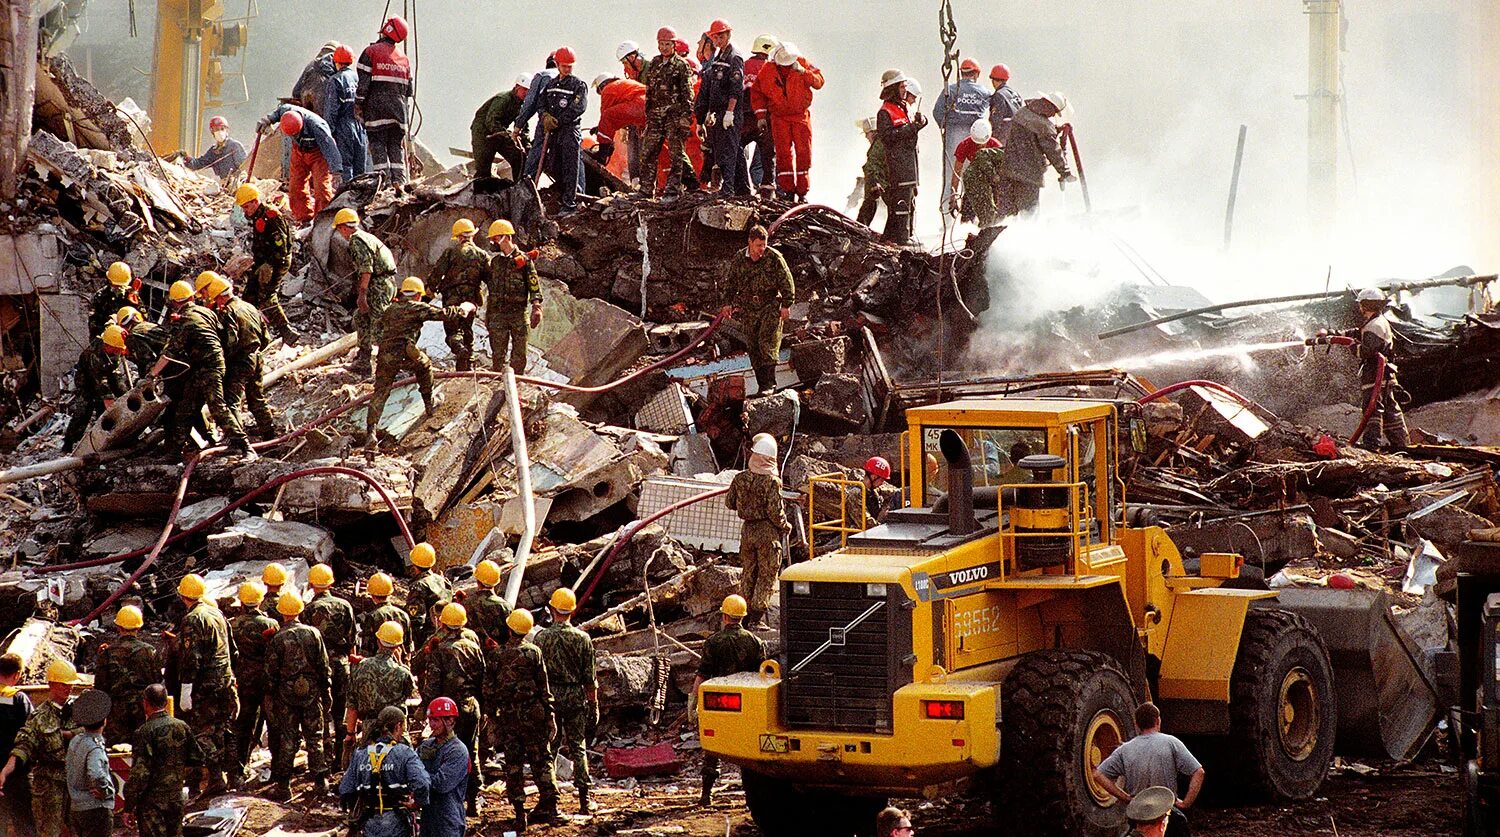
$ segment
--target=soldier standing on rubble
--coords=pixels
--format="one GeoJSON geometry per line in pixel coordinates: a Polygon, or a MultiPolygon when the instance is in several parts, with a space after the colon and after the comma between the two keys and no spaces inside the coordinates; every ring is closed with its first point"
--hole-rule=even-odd
{"type": "Polygon", "coordinates": [[[857,125],[863,132],[868,144],[865,160],[862,169],[862,200],[857,213],[857,221],[862,224],[868,226],[873,222],[881,199],[888,189],[889,181],[886,164],[884,146],[876,132],[876,119],[872,117],[857,121],[857,125]]]}
{"type": "Polygon", "coordinates": [[[121,260],[111,264],[107,270],[107,284],[95,293],[90,305],[90,333],[96,335],[102,332],[105,326],[121,307],[129,305],[134,306],[140,305],[139,290],[141,282],[134,278],[130,266],[121,260]]]}
{"type": "Polygon", "coordinates": [[[359,216],[353,209],[343,208],[337,211],[334,220],[335,230],[349,243],[349,251],[355,274],[356,310],[353,315],[353,324],[358,336],[358,353],[350,368],[355,374],[367,376],[373,373],[373,347],[379,338],[379,331],[382,315],[391,302],[395,289],[396,261],[388,247],[373,234],[359,229],[359,216]]]}
{"type": "MultiPolygon", "coordinates": [[[[456,306],[468,302],[476,308],[482,303],[481,289],[488,275],[491,255],[473,243],[478,228],[467,218],[459,218],[452,226],[452,244],[438,257],[431,275],[432,292],[441,295],[444,306],[456,306]]],[[[473,325],[470,319],[444,320],[446,343],[454,354],[456,371],[470,371],[473,340],[473,325]]]]}
{"type": "Polygon", "coordinates": [[[769,393],[775,386],[775,368],[779,360],[784,322],[790,314],[790,306],[795,298],[795,283],[783,256],[778,250],[768,245],[768,234],[765,227],[756,224],[748,230],[746,248],[737,254],[725,266],[721,283],[734,297],[733,309],[743,329],[758,388],[761,394],[769,393]]]}
{"type": "Polygon", "coordinates": [[[481,714],[479,699],[484,684],[485,662],[483,652],[472,633],[466,630],[467,612],[463,605],[450,602],[443,607],[440,619],[442,629],[426,643],[424,663],[421,668],[420,687],[424,703],[442,697],[450,697],[459,708],[453,731],[473,757],[469,769],[467,798],[469,816],[477,816],[478,793],[483,756],[478,747],[478,731],[481,714]]]}
{"type": "Polygon", "coordinates": [[[359,623],[360,647],[367,656],[377,653],[380,647],[377,636],[379,630],[386,621],[396,621],[402,629],[403,640],[401,649],[406,659],[410,660],[413,633],[409,613],[388,600],[394,589],[393,581],[387,573],[377,572],[366,582],[365,588],[375,607],[361,615],[359,623]]]}
{"type": "Polygon", "coordinates": [[[277,429],[263,393],[263,351],[270,341],[268,323],[258,308],[234,294],[231,283],[215,271],[204,271],[198,276],[197,289],[207,306],[217,314],[220,325],[220,338],[224,349],[226,366],[224,388],[226,406],[231,411],[237,411],[243,402],[255,421],[253,432],[258,439],[267,440],[277,437],[277,429]]]}
{"type": "Polygon", "coordinates": [[[261,311],[271,326],[287,346],[295,343],[295,337],[280,302],[279,292],[282,281],[291,267],[294,239],[291,222],[278,211],[262,201],[260,192],[254,185],[244,184],[236,190],[235,199],[245,216],[250,229],[251,266],[247,272],[244,287],[244,298],[261,311]]]}
{"type": "MultiPolygon", "coordinates": [[[[1403,409],[1397,395],[1402,391],[1396,376],[1397,368],[1394,362],[1394,333],[1386,314],[1387,298],[1379,288],[1367,288],[1358,292],[1356,299],[1363,325],[1359,328],[1339,332],[1339,336],[1359,341],[1353,348],[1360,360],[1361,396],[1359,405],[1362,410],[1368,410],[1373,399],[1374,406],[1360,439],[1360,446],[1370,450],[1378,450],[1383,435],[1392,448],[1403,449],[1411,444],[1403,409]],[[1384,381],[1380,380],[1382,367],[1384,381]]],[[[1308,345],[1327,343],[1328,334],[1321,331],[1318,336],[1307,340],[1308,345]]]]}
{"type": "Polygon", "coordinates": [[[116,314],[116,322],[124,331],[128,358],[135,367],[138,375],[145,375],[159,358],[167,338],[167,330],[158,325],[146,321],[138,309],[132,306],[122,306],[116,314]]]}
{"type": "Polygon", "coordinates": [[[265,596],[262,586],[248,581],[240,585],[237,595],[242,611],[230,621],[230,632],[237,650],[232,667],[240,687],[240,710],[235,723],[235,759],[238,770],[232,777],[243,783],[247,778],[245,770],[251,753],[259,740],[258,729],[269,719],[268,690],[271,675],[267,667],[268,645],[279,629],[279,623],[260,609],[265,596]]]}
{"type": "Polygon", "coordinates": [[[406,714],[403,709],[387,705],[371,720],[370,731],[364,746],[353,751],[339,786],[342,807],[351,813],[349,833],[372,837],[409,837],[413,834],[412,813],[429,802],[430,782],[426,770],[416,753],[405,741],[406,714]]]}
{"type": "Polygon", "coordinates": [[[452,601],[452,583],[444,576],[432,570],[436,557],[435,550],[429,543],[423,542],[414,546],[409,556],[410,565],[413,569],[413,580],[408,590],[406,606],[412,630],[407,634],[412,638],[412,646],[424,644],[433,631],[429,616],[432,606],[439,601],[452,601]]]}
{"type": "Polygon", "coordinates": [[[325,751],[331,761],[338,752],[338,727],[344,718],[355,639],[354,611],[350,602],[330,591],[335,579],[330,565],[319,563],[309,570],[308,581],[314,592],[305,609],[304,620],[321,634],[329,658],[331,702],[325,709],[325,751]]]}
{"type": "Polygon", "coordinates": [[[490,339],[493,371],[502,371],[507,360],[516,374],[524,373],[527,363],[527,348],[530,328],[539,326],[542,319],[542,298],[537,271],[528,254],[522,252],[514,242],[515,228],[509,220],[501,219],[491,222],[487,237],[497,252],[490,259],[487,284],[486,323],[490,339]],[[527,309],[528,300],[530,304],[529,317],[527,309]]]}
{"type": "Polygon", "coordinates": [[[526,639],[535,623],[528,609],[516,609],[506,617],[504,637],[498,637],[486,649],[485,705],[492,708],[504,755],[506,794],[513,807],[515,832],[524,834],[528,819],[525,803],[524,768],[529,764],[539,791],[539,804],[529,815],[533,821],[552,822],[558,818],[557,800],[558,796],[549,744],[557,730],[552,694],[549,687],[547,671],[540,648],[526,639]]]}
{"type": "Polygon", "coordinates": [[[398,660],[397,656],[406,641],[401,623],[388,619],[374,633],[378,647],[376,654],[359,661],[351,670],[349,682],[349,698],[343,721],[346,733],[345,746],[352,746],[361,722],[368,724],[384,709],[390,707],[399,708],[404,714],[406,701],[417,692],[416,682],[409,668],[398,660]]]}
{"type": "Polygon", "coordinates": [[[530,87],[529,77],[523,73],[515,79],[512,87],[486,100],[475,113],[470,126],[471,136],[471,151],[475,162],[476,180],[483,180],[493,176],[494,157],[498,154],[509,164],[512,181],[518,181],[523,177],[526,154],[513,131],[518,124],[518,118],[530,87]]]}
{"type": "Polygon", "coordinates": [[[187,782],[187,772],[204,762],[194,733],[187,724],[168,713],[168,694],[165,685],[153,684],[144,690],[142,702],[147,721],[135,731],[132,746],[132,764],[124,795],[124,823],[127,828],[137,826],[139,837],[181,837],[184,814],[183,788],[187,782]]]}
{"type": "Polygon", "coordinates": [[[202,795],[209,796],[223,792],[227,787],[225,773],[238,768],[232,728],[239,712],[239,698],[231,661],[237,652],[225,618],[216,606],[205,600],[206,586],[202,576],[188,573],[178,585],[179,598],[187,611],[182,619],[179,636],[175,638],[175,669],[181,686],[179,706],[192,726],[208,777],[202,795]]]}
{"type": "Polygon", "coordinates": [[[323,708],[329,704],[329,663],[323,640],[317,629],[298,620],[305,607],[297,593],[289,591],[279,595],[277,607],[283,618],[282,628],[272,637],[267,650],[267,668],[276,681],[272,693],[273,712],[271,722],[278,743],[272,754],[272,787],[265,797],[275,801],[285,801],[291,798],[290,783],[294,760],[300,744],[305,740],[308,768],[313,777],[313,793],[319,796],[326,791],[327,764],[323,747],[325,733],[323,708]]]}
{"type": "Polygon", "coordinates": [[[469,620],[478,635],[483,646],[488,649],[491,643],[504,643],[510,635],[506,629],[506,621],[513,608],[495,591],[501,577],[500,566],[491,560],[485,559],[476,566],[474,573],[476,588],[468,593],[464,600],[464,605],[469,615],[469,620]]]}
{"type": "Polygon", "coordinates": [[[367,408],[366,427],[367,453],[372,454],[378,449],[378,426],[386,402],[400,373],[407,370],[414,375],[424,406],[424,417],[432,417],[439,403],[434,393],[431,360],[416,342],[426,321],[463,322],[467,326],[477,310],[473,301],[440,308],[422,300],[426,290],[421,278],[409,277],[402,282],[399,295],[384,311],[380,324],[379,356],[372,398],[367,408]]]}
{"type": "Polygon", "coordinates": [[[25,765],[29,767],[35,837],[59,837],[63,830],[69,799],[65,769],[67,748],[78,728],[68,719],[73,687],[78,681],[76,669],[71,662],[59,658],[51,660],[46,669],[48,699],[36,706],[17,734],[11,754],[0,774],[0,792],[5,787],[6,781],[18,767],[25,765]]]}
{"type": "Polygon", "coordinates": [[[574,764],[574,785],[578,793],[580,815],[590,813],[589,793],[591,786],[588,759],[587,740],[599,721],[599,709],[594,646],[588,634],[570,623],[578,605],[575,594],[569,588],[559,588],[552,593],[549,604],[553,623],[538,633],[535,639],[544,659],[553,696],[557,723],[553,752],[564,751],[574,764]]]}
{"type": "Polygon", "coordinates": [[[129,391],[129,374],[123,362],[128,352],[124,330],[111,322],[103,328],[103,333],[81,352],[76,366],[74,406],[63,439],[63,449],[70,450],[82,439],[94,417],[101,414],[111,406],[114,400],[129,391]]]}
{"type": "Polygon", "coordinates": [[[654,196],[658,158],[665,142],[669,164],[669,172],[664,188],[667,195],[675,196],[681,193],[685,171],[690,177],[692,166],[684,150],[684,144],[692,124],[693,98],[692,73],[686,61],[676,53],[677,33],[670,27],[662,27],[657,34],[658,54],[641,70],[640,81],[646,85],[646,127],[637,161],[639,177],[638,193],[647,198],[654,196]]]}
{"type": "MultiPolygon", "coordinates": [[[[766,657],[765,648],[762,641],[743,627],[743,622],[748,612],[747,600],[738,594],[725,597],[721,606],[722,629],[709,637],[704,644],[698,672],[691,694],[695,701],[704,680],[742,672],[756,672],[766,657]]],[[[702,767],[702,782],[700,805],[711,806],[713,788],[719,776],[720,758],[705,752],[702,767]]]]}
{"type": "Polygon", "coordinates": [[[163,669],[160,653],[154,646],[140,638],[139,633],[144,623],[141,609],[133,604],[120,607],[114,620],[118,634],[114,639],[99,646],[95,670],[95,688],[108,694],[111,699],[111,709],[105,731],[107,740],[112,744],[128,742],[135,731],[145,720],[141,702],[142,691],[148,686],[161,680],[163,669]]]}
{"type": "Polygon", "coordinates": [[[194,424],[201,421],[201,411],[206,405],[231,454],[240,454],[249,459],[256,458],[237,416],[225,404],[223,383],[226,367],[218,317],[209,308],[193,303],[194,289],[185,281],[178,280],[169,289],[172,321],[168,340],[161,357],[151,369],[150,376],[157,377],[173,363],[173,376],[181,380],[180,398],[175,398],[165,442],[167,451],[179,451],[184,459],[198,451],[189,438],[194,424]]]}
{"type": "Polygon", "coordinates": [[[738,512],[743,524],[740,547],[741,567],[740,594],[748,603],[747,625],[760,625],[767,611],[784,555],[782,539],[790,530],[783,506],[777,442],[770,434],[760,433],[752,441],[748,468],[735,475],[725,496],[725,506],[738,512]]]}
{"type": "Polygon", "coordinates": [[[265,589],[265,593],[260,606],[262,612],[279,622],[279,615],[277,611],[278,600],[283,587],[289,579],[287,571],[281,564],[272,562],[262,568],[261,581],[265,589]]]}

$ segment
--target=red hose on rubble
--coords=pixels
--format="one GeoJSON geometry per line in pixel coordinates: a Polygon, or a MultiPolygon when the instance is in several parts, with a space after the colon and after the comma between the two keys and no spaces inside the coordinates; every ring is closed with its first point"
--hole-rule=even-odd
{"type": "Polygon", "coordinates": [[[768,234],[773,236],[780,225],[791,218],[808,211],[816,209],[825,210],[843,217],[847,217],[834,208],[821,204],[803,203],[795,206],[781,215],[768,226],[768,234]]]}
{"type": "Polygon", "coordinates": [[[1150,402],[1190,387],[1202,387],[1214,390],[1229,396],[1245,406],[1259,411],[1267,415],[1272,414],[1256,402],[1228,387],[1213,381],[1205,380],[1189,380],[1167,386],[1150,393],[1138,399],[1136,403],[1143,404],[1150,402]]]}
{"type": "Polygon", "coordinates": [[[1368,401],[1361,420],[1348,441],[1349,444],[1356,444],[1376,410],[1384,388],[1387,368],[1387,362],[1384,355],[1376,353],[1376,371],[1375,384],[1368,401]]]}
{"type": "Polygon", "coordinates": [[[678,510],[710,498],[720,496],[728,492],[729,486],[704,492],[669,505],[645,518],[635,522],[630,530],[618,537],[601,563],[589,584],[576,599],[580,607],[589,597],[624,545],[628,542],[647,525],[678,510]]]}

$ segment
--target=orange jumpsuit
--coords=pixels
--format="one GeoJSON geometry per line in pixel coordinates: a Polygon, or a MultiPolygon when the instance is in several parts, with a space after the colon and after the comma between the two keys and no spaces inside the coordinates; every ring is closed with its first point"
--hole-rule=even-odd
{"type": "Polygon", "coordinates": [[[751,93],[753,108],[758,112],[765,111],[769,113],[775,151],[777,186],[779,192],[805,197],[809,189],[809,174],[811,163],[810,107],[814,91],[823,88],[825,80],[821,71],[799,56],[797,62],[801,69],[768,63],[760,70],[751,93]]]}
{"type": "Polygon", "coordinates": [[[626,149],[621,147],[622,136],[619,132],[634,128],[638,137],[645,129],[645,103],[646,89],[644,84],[630,79],[617,79],[604,86],[600,93],[600,120],[596,130],[600,137],[615,143],[616,147],[607,167],[612,173],[625,178],[630,158],[637,153],[633,148],[626,149]]]}

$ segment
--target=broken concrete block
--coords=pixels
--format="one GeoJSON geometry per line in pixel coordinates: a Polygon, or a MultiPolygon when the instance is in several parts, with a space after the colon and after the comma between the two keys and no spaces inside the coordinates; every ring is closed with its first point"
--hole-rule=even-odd
{"type": "Polygon", "coordinates": [[[847,372],[851,342],[846,335],[831,338],[797,344],[791,347],[791,365],[803,386],[815,385],[823,375],[847,372]]]}
{"type": "Polygon", "coordinates": [[[334,545],[332,535],[324,528],[293,521],[274,521],[256,517],[249,517],[208,538],[208,559],[217,562],[232,561],[242,557],[266,561],[302,561],[310,565],[327,561],[333,555],[334,545]]]}
{"type": "Polygon", "coordinates": [[[645,707],[651,694],[653,663],[649,657],[606,654],[600,656],[595,667],[602,704],[613,708],[630,706],[645,707]]]}
{"type": "Polygon", "coordinates": [[[702,474],[716,474],[719,469],[710,440],[706,435],[694,432],[682,434],[670,449],[671,461],[669,469],[672,474],[685,477],[695,477],[702,474]]]}
{"type": "Polygon", "coordinates": [[[184,506],[179,512],[176,524],[177,530],[185,530],[190,529],[229,506],[229,499],[222,497],[212,497],[201,501],[184,506]]]}
{"type": "Polygon", "coordinates": [[[161,527],[141,524],[112,528],[86,541],[83,547],[83,557],[87,559],[107,557],[150,547],[160,535],[161,527]]]}
{"type": "MultiPolygon", "coordinates": [[[[1487,528],[1492,525],[1488,520],[1478,515],[1460,508],[1461,502],[1446,505],[1424,514],[1420,510],[1409,517],[1407,525],[1412,532],[1433,542],[1446,554],[1452,554],[1455,547],[1466,541],[1471,530],[1487,528]]],[[[1418,499],[1416,503],[1422,510],[1440,501],[1442,497],[1424,497],[1418,499]]]]}
{"type": "Polygon", "coordinates": [[[553,369],[567,376],[572,383],[583,385],[593,385],[609,381],[634,364],[646,352],[647,342],[642,322],[625,310],[599,299],[580,299],[574,313],[574,328],[546,353],[545,359],[553,369]]]}
{"type": "Polygon", "coordinates": [[[155,379],[148,378],[140,381],[125,395],[115,400],[94,423],[75,448],[74,455],[81,456],[127,445],[152,423],[165,409],[170,400],[155,379]]]}
{"type": "Polygon", "coordinates": [[[648,330],[649,354],[661,355],[674,353],[684,348],[709,325],[709,321],[690,321],[692,322],[672,323],[653,326],[648,330]]]}
{"type": "Polygon", "coordinates": [[[743,412],[745,432],[750,436],[760,433],[769,433],[782,441],[788,438],[797,419],[800,409],[800,399],[796,392],[791,390],[782,390],[769,395],[745,399],[743,412]]]}
{"type": "Polygon", "coordinates": [[[870,421],[870,411],[867,394],[861,381],[857,376],[845,373],[823,374],[813,389],[808,405],[808,413],[830,421],[835,425],[852,432],[862,428],[870,421]]]}

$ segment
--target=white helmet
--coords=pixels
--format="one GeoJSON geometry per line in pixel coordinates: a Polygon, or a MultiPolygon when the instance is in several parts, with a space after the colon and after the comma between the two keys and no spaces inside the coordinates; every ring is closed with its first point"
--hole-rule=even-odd
{"type": "Polygon", "coordinates": [[[633,53],[639,52],[640,48],[636,42],[631,40],[622,41],[617,47],[616,52],[616,57],[617,61],[622,61],[629,55],[633,53]]]}
{"type": "Polygon", "coordinates": [[[773,458],[778,457],[778,444],[775,438],[771,435],[767,433],[759,433],[752,439],[751,451],[756,454],[773,458]]]}
{"type": "Polygon", "coordinates": [[[602,73],[595,77],[591,85],[596,92],[600,92],[605,84],[617,77],[609,73],[602,73]]]}
{"type": "Polygon", "coordinates": [[[756,37],[752,46],[752,53],[769,54],[773,52],[779,45],[779,41],[775,36],[768,34],[763,34],[756,37]]]}
{"type": "Polygon", "coordinates": [[[1060,92],[1040,94],[1040,98],[1047,101],[1055,107],[1060,114],[1069,108],[1069,103],[1066,97],[1060,92]]]}
{"type": "Polygon", "coordinates": [[[1378,302],[1382,303],[1386,302],[1387,298],[1384,292],[1378,288],[1364,288],[1358,292],[1356,298],[1358,302],[1378,302]]]}
{"type": "Polygon", "coordinates": [[[921,98],[922,94],[922,90],[919,82],[915,79],[908,78],[903,81],[906,91],[915,97],[921,98]]]}
{"type": "Polygon", "coordinates": [[[992,136],[992,128],[991,124],[987,118],[978,118],[972,124],[969,133],[970,138],[977,144],[981,145],[987,142],[992,136]]]}
{"type": "Polygon", "coordinates": [[[795,44],[791,42],[782,42],[778,47],[773,54],[773,60],[778,66],[787,67],[795,65],[800,54],[795,44]]]}
{"type": "Polygon", "coordinates": [[[517,76],[513,83],[513,87],[518,86],[529,90],[531,83],[531,77],[523,72],[517,76]]]}

